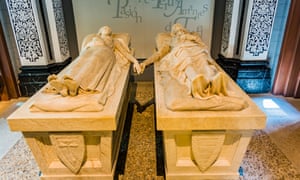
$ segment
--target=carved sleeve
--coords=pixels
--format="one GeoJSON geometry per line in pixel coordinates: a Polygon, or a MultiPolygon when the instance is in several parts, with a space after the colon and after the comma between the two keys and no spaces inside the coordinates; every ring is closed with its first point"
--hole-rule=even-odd
{"type": "Polygon", "coordinates": [[[146,66],[160,60],[161,59],[170,52],[170,46],[166,44],[165,45],[149,57],[143,62],[145,65],[146,66]]]}
{"type": "Polygon", "coordinates": [[[115,40],[114,43],[114,48],[115,48],[127,59],[132,63],[138,63],[138,62],[134,56],[130,54],[129,50],[125,48],[121,42],[117,40],[115,40]]]}

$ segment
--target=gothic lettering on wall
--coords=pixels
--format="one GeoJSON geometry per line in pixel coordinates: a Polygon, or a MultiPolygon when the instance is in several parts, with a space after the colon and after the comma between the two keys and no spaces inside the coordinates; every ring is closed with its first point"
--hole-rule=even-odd
{"type": "Polygon", "coordinates": [[[67,57],[69,56],[69,52],[68,41],[65,26],[65,22],[63,13],[62,4],[61,0],[53,0],[52,3],[53,3],[53,7],[57,32],[59,42],[60,52],[63,56],[67,57]]]}
{"type": "Polygon", "coordinates": [[[108,25],[117,32],[126,32],[130,34],[132,39],[131,45],[135,50],[135,56],[139,58],[144,58],[152,54],[155,47],[155,38],[158,33],[163,32],[170,32],[171,28],[174,23],[180,23],[187,29],[192,32],[197,32],[202,38],[209,48],[211,44],[212,26],[213,22],[214,0],[117,0],[93,1],[90,3],[84,3],[84,1],[78,0],[73,0],[73,4],[78,44],[81,44],[84,37],[89,34],[98,30],[101,25],[108,25]]]}
{"type": "Polygon", "coordinates": [[[17,44],[20,56],[21,57],[29,61],[30,62],[36,62],[39,58],[43,56],[43,54],[41,44],[39,38],[37,26],[31,2],[31,0],[7,0],[7,4],[10,16],[12,22],[12,26],[14,30],[17,44]]]}
{"type": "MultiPolygon", "coordinates": [[[[115,0],[116,2],[115,14],[114,14],[113,18],[126,19],[132,19],[136,23],[142,23],[145,18],[145,14],[143,12],[144,8],[149,8],[153,9],[158,10],[159,14],[161,14],[163,18],[169,18],[170,22],[164,25],[166,31],[170,31],[171,25],[175,23],[182,23],[187,29],[189,24],[193,24],[202,17],[209,13],[210,7],[210,3],[208,3],[204,0],[200,1],[201,6],[193,6],[196,2],[189,2],[181,0],[127,0],[123,1],[119,0],[115,0]]],[[[203,25],[199,22],[195,29],[190,30],[202,34],[203,25]]],[[[112,5],[112,0],[108,0],[107,3],[108,5],[112,5]]]]}
{"type": "Polygon", "coordinates": [[[246,46],[245,50],[249,53],[254,56],[258,56],[263,53],[268,51],[269,44],[271,36],[272,29],[273,23],[275,16],[275,12],[276,8],[277,0],[253,0],[253,4],[251,12],[250,20],[249,29],[246,46]]]}

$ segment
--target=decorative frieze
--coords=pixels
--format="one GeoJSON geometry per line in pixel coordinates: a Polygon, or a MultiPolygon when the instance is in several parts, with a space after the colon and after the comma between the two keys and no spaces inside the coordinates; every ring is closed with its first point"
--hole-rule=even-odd
{"type": "Polygon", "coordinates": [[[32,0],[8,0],[6,1],[11,22],[15,36],[21,62],[21,66],[36,66],[47,65],[53,63],[60,63],[66,60],[70,57],[69,48],[63,12],[62,1],[60,0],[46,0],[41,2],[32,0]],[[45,11],[41,11],[41,7],[44,7],[45,11]],[[47,31],[45,28],[47,23],[47,31]]]}
{"type": "Polygon", "coordinates": [[[248,6],[245,23],[242,47],[241,48],[241,55],[240,60],[266,60],[267,58],[273,25],[274,23],[275,15],[277,4],[277,0],[250,0],[248,6]]]}
{"type": "Polygon", "coordinates": [[[248,93],[264,93],[269,91],[271,82],[269,63],[268,56],[272,31],[275,17],[278,0],[247,0],[243,1],[237,0],[226,0],[226,3],[221,47],[219,59],[217,61],[226,72],[230,74],[232,78],[236,81],[241,88],[248,93]]]}
{"type": "Polygon", "coordinates": [[[45,37],[43,33],[43,27],[41,24],[38,11],[37,10],[37,1],[31,0],[6,0],[7,7],[11,22],[20,58],[21,64],[23,66],[27,66],[46,65],[52,62],[48,59],[48,54],[45,42],[45,37]]]}
{"type": "Polygon", "coordinates": [[[273,25],[274,24],[275,14],[278,0],[250,0],[246,1],[234,0],[226,0],[224,22],[222,36],[221,48],[220,52],[224,57],[229,58],[236,58],[242,60],[267,60],[267,58],[273,25]]]}
{"type": "Polygon", "coordinates": [[[22,96],[31,96],[43,86],[47,83],[47,78],[49,74],[56,74],[70,62],[70,57],[68,41],[65,26],[65,22],[63,13],[62,2],[61,0],[47,0],[43,1],[29,0],[6,0],[6,3],[15,38],[21,65],[19,76],[19,85],[22,96]]]}

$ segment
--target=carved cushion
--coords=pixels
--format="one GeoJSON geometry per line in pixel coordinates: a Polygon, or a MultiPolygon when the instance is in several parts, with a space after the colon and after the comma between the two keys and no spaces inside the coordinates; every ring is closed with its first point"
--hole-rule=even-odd
{"type": "MultiPolygon", "coordinates": [[[[121,41],[123,41],[123,43],[129,46],[130,44],[131,38],[130,40],[130,35],[127,33],[115,33],[112,35],[113,39],[117,39],[121,41]]],[[[91,35],[87,35],[84,39],[81,46],[81,50],[84,49],[85,46],[96,36],[98,35],[96,34],[89,34],[91,35]]]]}
{"type": "Polygon", "coordinates": [[[156,47],[158,50],[162,48],[164,44],[170,44],[171,40],[171,36],[170,33],[166,32],[162,33],[159,33],[156,37],[156,47]]]}

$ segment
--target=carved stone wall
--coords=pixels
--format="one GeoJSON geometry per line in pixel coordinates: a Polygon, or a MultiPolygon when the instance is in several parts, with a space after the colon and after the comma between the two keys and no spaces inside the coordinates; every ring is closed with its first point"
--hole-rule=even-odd
{"type": "Polygon", "coordinates": [[[271,84],[271,79],[268,55],[269,51],[271,38],[278,0],[251,0],[247,1],[231,0],[226,0],[226,3],[221,46],[219,59],[217,61],[224,70],[231,75],[232,78],[240,85],[242,89],[249,93],[262,93],[269,92],[271,84]]]}
{"type": "Polygon", "coordinates": [[[267,60],[268,53],[270,40],[274,22],[277,5],[277,0],[269,0],[271,1],[263,0],[264,1],[258,0],[240,1],[238,0],[226,0],[224,22],[222,35],[222,39],[221,54],[227,58],[237,58],[243,60],[267,60]]]}
{"type": "Polygon", "coordinates": [[[21,63],[22,66],[37,65],[46,65],[51,63],[45,42],[45,37],[43,33],[43,27],[41,19],[38,12],[38,6],[35,1],[31,0],[7,0],[6,3],[15,37],[16,42],[21,63]]]}
{"type": "Polygon", "coordinates": [[[250,0],[248,6],[246,16],[244,32],[243,41],[241,49],[241,60],[266,60],[268,55],[269,47],[270,40],[274,22],[276,9],[277,5],[277,0],[250,0]]]}
{"type": "Polygon", "coordinates": [[[31,96],[44,85],[47,83],[47,76],[50,74],[57,73],[70,62],[70,56],[63,12],[62,4],[62,0],[47,0],[43,1],[27,0],[7,0],[6,4],[15,38],[15,42],[17,47],[21,66],[21,71],[18,75],[20,83],[20,89],[22,96],[31,96]]]}

